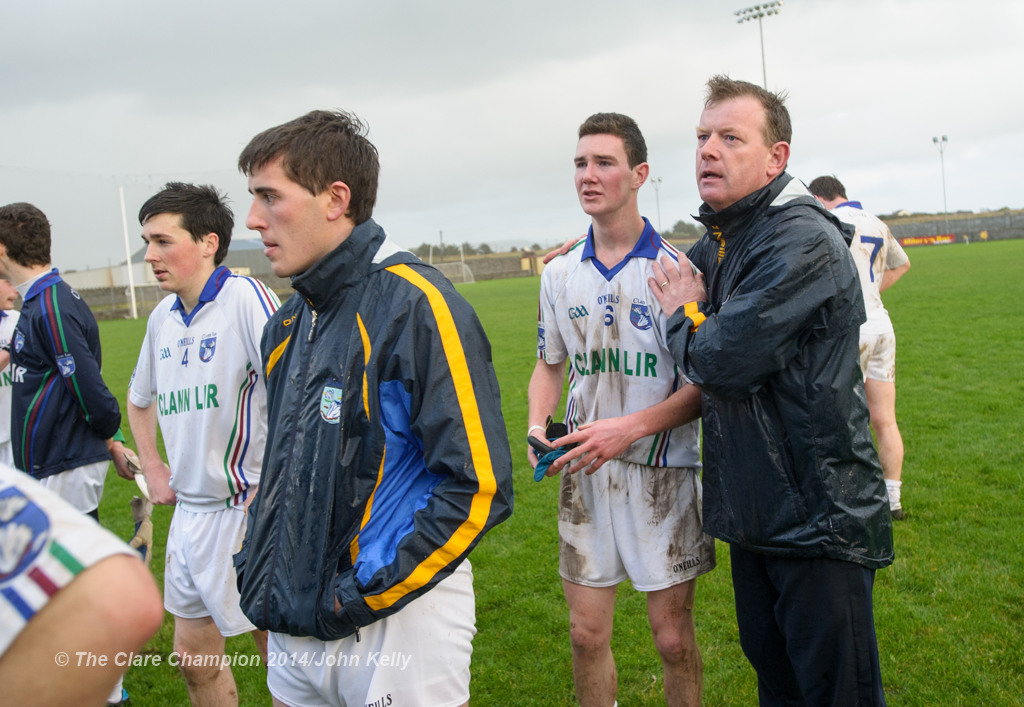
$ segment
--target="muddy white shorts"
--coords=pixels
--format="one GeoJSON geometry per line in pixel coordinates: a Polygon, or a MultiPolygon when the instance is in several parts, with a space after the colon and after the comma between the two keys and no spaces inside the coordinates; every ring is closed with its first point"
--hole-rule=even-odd
{"type": "Polygon", "coordinates": [[[637,590],[645,592],[657,591],[692,579],[713,569],[716,562],[714,540],[702,530],[701,485],[695,470],[690,468],[656,468],[612,459],[591,475],[562,473],[559,504],[560,574],[568,582],[593,587],[614,586],[628,578],[637,590]]]}
{"type": "Polygon", "coordinates": [[[123,541],[21,471],[0,465],[0,656],[4,653],[32,617],[42,610],[51,598],[85,569],[113,555],[122,554],[137,556],[123,541]]]}
{"type": "Polygon", "coordinates": [[[68,470],[44,478],[39,481],[43,486],[63,499],[83,513],[91,513],[98,509],[102,495],[107,472],[109,465],[109,461],[101,461],[68,470]]]}
{"type": "Polygon", "coordinates": [[[470,563],[467,559],[448,577],[393,615],[360,629],[359,635],[328,642],[309,637],[297,637],[270,632],[268,636],[268,687],[274,698],[292,707],[364,707],[372,705],[403,707],[439,707],[460,705],[469,700],[470,664],[475,626],[475,604],[470,563]]]}
{"type": "Polygon", "coordinates": [[[870,335],[865,335],[862,329],[860,341],[860,364],[863,378],[888,382],[895,382],[896,343],[895,336],[892,332],[870,335]]]}
{"type": "Polygon", "coordinates": [[[164,606],[169,613],[182,618],[196,618],[211,617],[222,635],[226,637],[238,635],[254,630],[254,626],[241,611],[233,559],[233,555],[240,549],[245,529],[246,517],[241,505],[210,512],[193,512],[178,506],[174,512],[168,533],[164,580],[164,606]]]}

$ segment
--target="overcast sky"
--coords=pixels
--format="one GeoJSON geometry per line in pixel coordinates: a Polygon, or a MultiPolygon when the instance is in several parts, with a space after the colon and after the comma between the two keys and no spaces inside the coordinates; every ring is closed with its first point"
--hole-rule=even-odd
{"type": "MultiPolygon", "coordinates": [[[[142,202],[169,180],[205,181],[229,193],[236,216],[235,239],[257,236],[243,227],[250,199],[235,167],[238,153],[255,133],[316,108],[352,110],[366,121],[382,159],[382,176],[375,217],[401,245],[412,248],[424,242],[470,243],[554,245],[584,230],[589,223],[579,207],[571,179],[577,127],[593,111],[617,111],[633,116],[646,136],[652,175],[662,178],[658,195],[649,184],[640,191],[641,211],[664,229],[696,212],[700,202],[694,180],[694,128],[701,112],[704,82],[717,72],[761,84],[763,67],[757,21],[738,24],[732,12],[748,4],[667,0],[565,2],[553,0],[492,3],[479,0],[345,2],[341,0],[178,0],[173,3],[103,0],[6,1],[0,13],[0,203],[29,200],[47,212],[54,229],[53,260],[64,270],[123,263],[125,251],[118,189],[123,187],[132,251],[141,245],[136,214],[142,202]]],[[[795,129],[789,171],[806,182],[821,174],[835,174],[870,211],[943,211],[942,168],[932,137],[948,135],[944,158],[949,211],[1024,206],[1024,81],[1024,3],[998,0],[951,2],[944,0],[787,0],[780,14],[763,20],[768,88],[786,91],[795,129]]]]}

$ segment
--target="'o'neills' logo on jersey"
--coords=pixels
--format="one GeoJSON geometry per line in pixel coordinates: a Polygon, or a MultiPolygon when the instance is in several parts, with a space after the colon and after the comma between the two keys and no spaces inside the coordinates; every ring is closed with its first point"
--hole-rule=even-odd
{"type": "Polygon", "coordinates": [[[217,335],[213,334],[201,339],[199,350],[199,356],[202,362],[209,362],[212,358],[215,352],[217,335]]]}
{"type": "Polygon", "coordinates": [[[25,338],[23,334],[20,330],[16,330],[14,340],[14,347],[15,351],[20,353],[24,346],[25,342],[25,338]]]}
{"type": "Polygon", "coordinates": [[[341,412],[342,388],[328,384],[324,387],[321,400],[320,409],[321,418],[330,424],[339,424],[341,412]]]}
{"type": "Polygon", "coordinates": [[[66,353],[56,357],[56,361],[60,373],[63,377],[67,378],[73,375],[76,369],[75,360],[72,354],[66,353]]]}
{"type": "Polygon", "coordinates": [[[639,330],[649,330],[652,326],[652,320],[649,306],[638,302],[632,302],[630,312],[630,321],[633,326],[639,330]]]}

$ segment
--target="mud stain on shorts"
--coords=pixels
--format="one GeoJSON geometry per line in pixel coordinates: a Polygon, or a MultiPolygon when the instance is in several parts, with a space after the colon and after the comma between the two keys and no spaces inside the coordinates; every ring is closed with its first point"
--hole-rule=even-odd
{"type": "Polygon", "coordinates": [[[560,568],[562,576],[571,581],[578,581],[578,579],[586,575],[587,560],[585,556],[578,551],[576,547],[560,538],[560,568]]]}
{"type": "Polygon", "coordinates": [[[591,523],[591,517],[584,505],[582,496],[580,492],[578,474],[571,474],[563,472],[560,481],[559,514],[559,519],[577,525],[591,523]]]}
{"type": "Polygon", "coordinates": [[[669,469],[652,469],[650,481],[645,488],[644,501],[651,507],[651,514],[650,523],[662,523],[679,500],[679,494],[689,472],[678,468],[669,469]]]}

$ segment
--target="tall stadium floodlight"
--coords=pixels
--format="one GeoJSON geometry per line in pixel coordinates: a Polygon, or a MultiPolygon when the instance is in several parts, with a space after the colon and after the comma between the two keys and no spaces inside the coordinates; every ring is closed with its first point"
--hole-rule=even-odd
{"type": "Polygon", "coordinates": [[[662,181],[662,177],[652,177],[650,181],[655,190],[658,225],[658,229],[659,235],[662,231],[660,209],[659,188],[662,181]]]}
{"type": "Polygon", "coordinates": [[[762,59],[763,83],[765,90],[767,90],[767,85],[765,55],[763,33],[763,18],[767,16],[780,14],[783,0],[776,0],[776,1],[759,4],[754,6],[734,11],[734,15],[738,17],[737,23],[741,23],[757,19],[759,26],[762,59]]]}
{"type": "Polygon", "coordinates": [[[945,229],[947,234],[949,233],[948,210],[946,195],[946,185],[944,165],[944,150],[945,146],[948,142],[948,136],[943,135],[940,137],[933,137],[933,142],[939,151],[942,174],[943,200],[943,210],[945,218],[945,229]]]}

